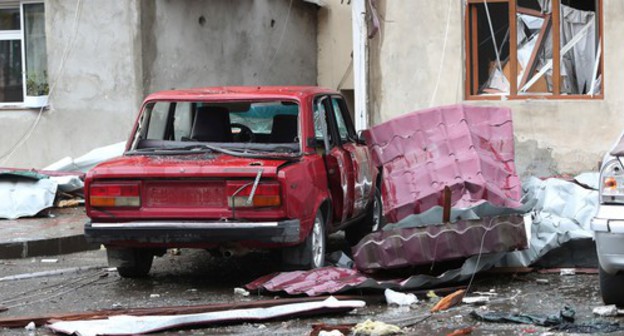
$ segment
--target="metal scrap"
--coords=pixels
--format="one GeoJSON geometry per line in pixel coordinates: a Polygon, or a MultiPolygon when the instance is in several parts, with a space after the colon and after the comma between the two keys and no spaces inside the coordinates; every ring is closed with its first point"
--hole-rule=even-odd
{"type": "Polygon", "coordinates": [[[125,315],[111,316],[105,319],[81,321],[62,321],[53,323],[47,326],[51,330],[71,335],[75,334],[81,336],[141,334],[194,325],[208,325],[216,323],[231,322],[258,321],[318,313],[339,312],[346,312],[366,305],[364,301],[356,300],[340,300],[330,297],[322,301],[285,304],[278,304],[264,308],[237,309],[194,314],[143,316],[133,316],[125,315]]]}

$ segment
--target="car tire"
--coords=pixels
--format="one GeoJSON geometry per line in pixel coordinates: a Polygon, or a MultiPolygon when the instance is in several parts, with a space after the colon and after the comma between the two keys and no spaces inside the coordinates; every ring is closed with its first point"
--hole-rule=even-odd
{"type": "Polygon", "coordinates": [[[606,305],[613,304],[619,306],[624,306],[624,274],[620,273],[613,275],[608,273],[600,267],[599,275],[600,285],[600,289],[603,300],[606,305]]]}
{"type": "MultiPolygon", "coordinates": [[[[117,258],[117,263],[121,263],[121,265],[116,267],[120,276],[124,278],[142,278],[148,275],[153,262],[154,254],[151,250],[145,249],[116,249],[114,252],[114,258],[117,258]]],[[[109,258],[109,264],[111,264],[111,249],[108,250],[109,258]]]]}
{"type": "Polygon", "coordinates": [[[381,191],[377,188],[376,189],[373,201],[367,209],[365,217],[360,221],[354,223],[345,229],[345,238],[350,245],[354,246],[364,237],[370,233],[381,230],[384,224],[382,208],[381,191]]]}
{"type": "Polygon", "coordinates": [[[321,211],[319,210],[316,215],[310,232],[303,243],[296,246],[283,249],[282,254],[282,259],[285,265],[290,268],[301,269],[312,269],[319,268],[324,266],[326,247],[325,217],[321,211]]]}

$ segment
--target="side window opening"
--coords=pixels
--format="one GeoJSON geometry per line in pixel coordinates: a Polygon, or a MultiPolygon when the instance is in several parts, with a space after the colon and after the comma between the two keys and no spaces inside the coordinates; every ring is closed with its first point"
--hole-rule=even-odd
{"type": "Polygon", "coordinates": [[[339,136],[343,142],[349,141],[349,131],[347,127],[347,123],[345,121],[344,116],[347,111],[344,110],[344,104],[340,104],[342,103],[341,99],[332,96],[331,102],[332,100],[332,106],[337,126],[339,136]]]}

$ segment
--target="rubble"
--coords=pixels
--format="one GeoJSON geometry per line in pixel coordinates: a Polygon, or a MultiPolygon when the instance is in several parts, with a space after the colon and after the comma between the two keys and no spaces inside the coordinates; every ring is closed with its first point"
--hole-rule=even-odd
{"type": "Polygon", "coordinates": [[[439,301],[431,308],[430,312],[433,313],[441,311],[446,310],[454,306],[455,306],[461,302],[465,294],[465,290],[459,290],[455,292],[446,296],[439,301]]]}
{"type": "Polygon", "coordinates": [[[93,336],[102,334],[113,335],[141,334],[190,326],[205,325],[228,322],[261,321],[280,318],[321,313],[326,314],[330,312],[346,312],[355,308],[364,307],[366,302],[357,300],[340,300],[330,297],[322,301],[282,304],[277,301],[274,305],[264,308],[235,309],[192,314],[164,315],[140,316],[121,315],[111,316],[105,319],[66,321],[54,322],[46,326],[51,330],[69,335],[74,334],[82,336],[93,336]]]}
{"type": "Polygon", "coordinates": [[[385,298],[388,305],[407,306],[418,303],[418,298],[412,293],[407,294],[394,291],[391,289],[385,289],[384,293],[385,298]]]}
{"type": "Polygon", "coordinates": [[[603,317],[611,317],[616,316],[620,313],[619,312],[616,306],[616,305],[609,305],[605,306],[595,307],[593,310],[593,314],[603,317]]]}
{"type": "Polygon", "coordinates": [[[395,325],[388,324],[380,321],[373,321],[369,319],[361,323],[358,323],[353,329],[353,334],[358,335],[383,336],[390,335],[404,334],[403,330],[399,327],[395,325]]]}

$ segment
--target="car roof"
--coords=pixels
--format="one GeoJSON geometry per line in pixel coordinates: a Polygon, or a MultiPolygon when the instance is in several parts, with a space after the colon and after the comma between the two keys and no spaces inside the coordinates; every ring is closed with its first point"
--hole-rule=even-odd
{"type": "Polygon", "coordinates": [[[151,94],[146,97],[145,101],[160,100],[245,100],[274,98],[279,99],[290,99],[299,100],[306,96],[322,94],[339,94],[335,90],[314,86],[224,86],[220,87],[210,87],[169,90],[156,92],[151,94]]]}

